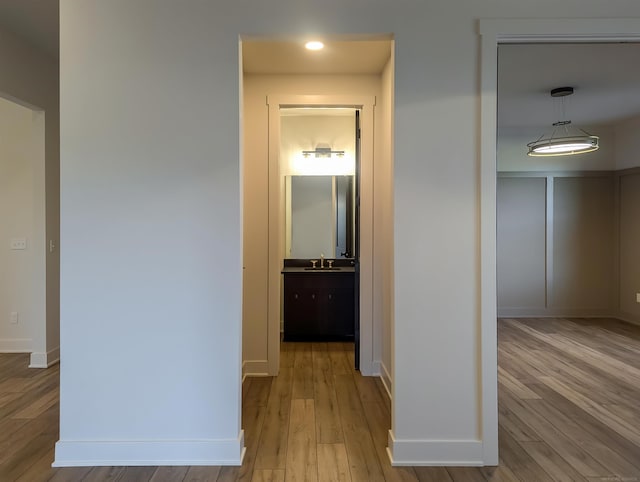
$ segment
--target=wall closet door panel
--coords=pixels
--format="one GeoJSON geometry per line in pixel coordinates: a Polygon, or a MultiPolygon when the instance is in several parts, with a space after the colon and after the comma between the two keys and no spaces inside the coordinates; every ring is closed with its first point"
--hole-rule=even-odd
{"type": "Polygon", "coordinates": [[[613,282],[613,255],[614,213],[613,196],[614,183],[611,175],[600,177],[559,177],[554,180],[553,231],[554,266],[553,271],[553,291],[549,299],[550,307],[568,309],[608,309],[612,308],[613,282]]]}
{"type": "Polygon", "coordinates": [[[546,178],[522,177],[506,177],[497,179],[497,278],[498,308],[505,314],[512,310],[532,309],[544,309],[546,292],[545,284],[546,204],[546,178]]]}

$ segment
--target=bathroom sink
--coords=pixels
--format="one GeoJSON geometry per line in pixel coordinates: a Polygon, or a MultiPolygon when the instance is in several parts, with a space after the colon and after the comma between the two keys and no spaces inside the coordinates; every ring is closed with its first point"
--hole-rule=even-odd
{"type": "Polygon", "coordinates": [[[303,269],[313,271],[332,271],[341,270],[341,268],[339,267],[326,267],[322,268],[318,267],[306,267],[303,269]]]}

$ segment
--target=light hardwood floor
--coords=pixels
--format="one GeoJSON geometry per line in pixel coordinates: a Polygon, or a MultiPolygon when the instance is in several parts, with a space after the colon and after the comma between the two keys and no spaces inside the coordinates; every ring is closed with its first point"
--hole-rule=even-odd
{"type": "Polygon", "coordinates": [[[243,467],[108,467],[52,469],[53,447],[58,435],[58,366],[45,370],[29,370],[27,355],[0,355],[0,481],[182,481],[423,481],[441,482],[490,481],[640,481],[640,327],[611,320],[558,319],[503,320],[499,321],[499,420],[501,465],[497,468],[391,468],[385,450],[390,422],[390,405],[379,380],[362,377],[353,368],[352,345],[341,343],[283,343],[281,374],[276,378],[248,378],[243,387],[243,420],[247,449],[243,467]]]}

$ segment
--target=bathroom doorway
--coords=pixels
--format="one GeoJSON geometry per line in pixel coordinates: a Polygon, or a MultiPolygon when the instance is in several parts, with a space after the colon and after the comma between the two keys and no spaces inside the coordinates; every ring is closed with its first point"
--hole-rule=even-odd
{"type": "MultiPolygon", "coordinates": [[[[304,51],[304,42],[242,38],[241,42],[242,64],[242,116],[243,148],[242,163],[243,197],[243,376],[277,375],[279,369],[282,302],[282,273],[286,239],[285,222],[285,184],[280,173],[280,113],[285,109],[350,109],[359,111],[360,131],[359,211],[358,222],[359,301],[357,307],[359,318],[360,371],[364,376],[383,375],[390,388],[391,353],[393,218],[392,185],[393,40],[389,38],[368,40],[325,40],[325,52],[309,54],[304,51]]],[[[313,151],[333,146],[321,146],[334,142],[318,140],[299,150],[313,151]]],[[[321,250],[316,249],[307,259],[320,259],[321,250]]]]}
{"type": "Polygon", "coordinates": [[[354,342],[355,369],[359,369],[359,275],[360,149],[359,144],[360,122],[360,109],[353,107],[296,107],[280,108],[280,154],[278,159],[284,188],[284,239],[280,321],[283,341],[354,342]]]}
{"type": "MultiPolygon", "coordinates": [[[[356,365],[362,370],[363,358],[369,361],[373,348],[372,304],[373,268],[373,177],[374,99],[365,97],[323,96],[285,96],[269,96],[269,200],[268,227],[269,233],[268,342],[270,373],[277,373],[285,309],[283,269],[287,264],[287,228],[286,213],[287,175],[307,169],[307,174],[320,174],[324,173],[352,175],[353,193],[353,225],[352,248],[355,256],[346,258],[337,253],[335,262],[345,270],[351,268],[356,283],[353,288],[354,337],[357,341],[356,365]],[[289,139],[288,125],[293,125],[293,140],[289,139]],[[333,150],[335,158],[328,158],[322,153],[333,150]],[[313,127],[305,133],[305,124],[313,127]],[[325,127],[320,131],[313,128],[321,125],[325,127]],[[317,147],[320,157],[315,158],[317,147]],[[301,131],[303,144],[299,143],[301,131]],[[342,157],[337,155],[344,150],[342,157]]],[[[307,251],[301,262],[312,267],[309,256],[316,257],[319,264],[321,252],[307,251]]]]}

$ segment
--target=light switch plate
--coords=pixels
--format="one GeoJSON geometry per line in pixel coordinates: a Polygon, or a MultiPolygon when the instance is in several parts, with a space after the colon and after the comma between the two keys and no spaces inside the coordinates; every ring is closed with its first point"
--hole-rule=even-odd
{"type": "Polygon", "coordinates": [[[26,238],[11,238],[10,246],[12,250],[25,250],[27,246],[27,242],[26,238]]]}
{"type": "Polygon", "coordinates": [[[636,295],[636,299],[637,303],[640,303],[640,293],[637,293],[636,295]]]}
{"type": "Polygon", "coordinates": [[[18,312],[11,312],[10,315],[10,323],[13,324],[17,324],[18,322],[19,317],[18,312]]]}

